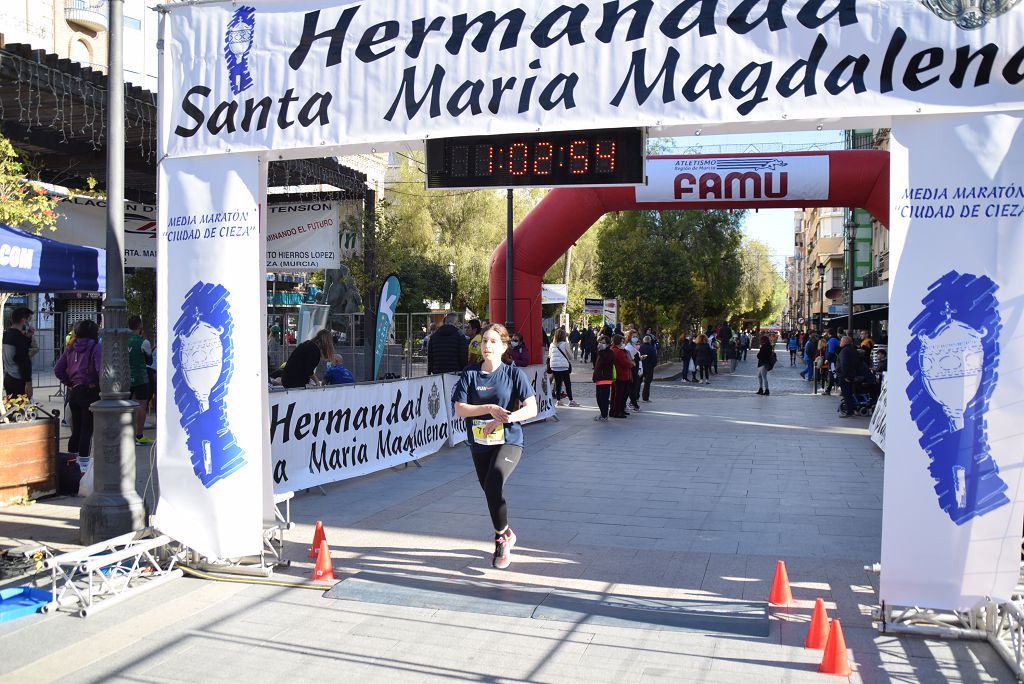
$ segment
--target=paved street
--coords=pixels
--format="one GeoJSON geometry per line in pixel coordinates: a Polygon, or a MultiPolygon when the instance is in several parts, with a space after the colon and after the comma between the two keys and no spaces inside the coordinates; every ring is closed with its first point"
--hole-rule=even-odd
{"type": "MultiPolygon", "coordinates": [[[[780,353],[780,365],[771,375],[772,397],[758,397],[753,356],[733,373],[714,376],[710,386],[658,381],[642,411],[623,420],[597,424],[587,369],[578,363],[574,378],[582,408],[560,410],[560,419],[526,428],[527,452],[506,490],[511,522],[519,539],[511,569],[491,569],[490,521],[465,447],[423,459],[423,467],[391,471],[297,495],[291,508],[298,525],[287,537],[292,567],[275,579],[309,575],[306,553],[315,520],[323,519],[339,579],[365,570],[447,589],[452,601],[439,607],[324,598],[320,591],[181,579],[92,617],[34,616],[0,625],[0,681],[102,681],[313,681],[328,677],[350,681],[724,682],[825,681],[816,671],[822,653],[801,648],[815,597],[824,597],[830,615],[840,617],[856,671],[852,681],[1012,681],[1011,673],[987,644],[903,638],[877,634],[868,617],[877,600],[877,576],[863,569],[880,558],[882,455],[867,439],[867,419],[835,420],[838,398],[814,397],[780,353]],[[610,625],[587,617],[571,621],[521,616],[475,609],[461,591],[561,589],[609,597],[730,602],[766,600],[776,559],[785,559],[797,603],[772,611],[768,637],[664,628],[656,624],[610,625]]],[[[0,548],[29,537],[66,542],[76,523],[80,500],[60,499],[0,510],[0,548]]]]}

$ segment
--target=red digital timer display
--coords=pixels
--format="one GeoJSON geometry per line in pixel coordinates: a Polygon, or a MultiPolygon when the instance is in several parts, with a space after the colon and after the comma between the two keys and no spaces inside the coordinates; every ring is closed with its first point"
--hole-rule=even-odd
{"type": "Polygon", "coordinates": [[[540,187],[643,184],[644,180],[644,138],[642,129],[608,129],[600,130],[497,136],[479,136],[428,140],[426,144],[427,188],[506,187],[536,186],[540,187]]]}

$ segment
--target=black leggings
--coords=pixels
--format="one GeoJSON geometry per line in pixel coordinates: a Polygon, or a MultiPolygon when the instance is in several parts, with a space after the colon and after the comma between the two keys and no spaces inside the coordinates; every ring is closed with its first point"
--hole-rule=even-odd
{"type": "Polygon", "coordinates": [[[508,444],[485,447],[476,447],[472,452],[473,459],[479,483],[484,492],[495,532],[502,532],[508,526],[507,505],[503,495],[503,485],[517,465],[522,455],[522,447],[508,444]]]}
{"type": "Polygon", "coordinates": [[[601,416],[607,418],[609,414],[609,410],[612,384],[602,384],[600,385],[596,385],[596,398],[598,406],[600,410],[601,416]]]}
{"type": "Polygon", "coordinates": [[[554,396],[557,402],[561,397],[561,389],[564,384],[566,394],[570,402],[573,401],[573,397],[571,385],[571,371],[567,370],[562,371],[553,371],[554,381],[554,396]]]}
{"type": "Polygon", "coordinates": [[[698,366],[698,368],[700,375],[700,379],[703,380],[709,379],[711,372],[711,365],[703,363],[698,366]]]}
{"type": "Polygon", "coordinates": [[[69,403],[71,411],[71,434],[68,445],[68,451],[84,458],[90,456],[93,431],[93,415],[89,407],[99,399],[99,388],[85,385],[79,385],[69,390],[70,396],[69,403]]]}

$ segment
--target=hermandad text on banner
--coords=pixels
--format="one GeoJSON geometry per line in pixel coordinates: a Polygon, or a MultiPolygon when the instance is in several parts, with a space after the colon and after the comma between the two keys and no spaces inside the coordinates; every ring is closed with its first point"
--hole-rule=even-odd
{"type": "MultiPolygon", "coordinates": [[[[465,420],[454,417],[450,394],[458,378],[455,373],[389,382],[275,392],[270,395],[270,431],[274,492],[279,494],[365,475],[429,455],[465,440],[465,420]]],[[[529,422],[555,416],[550,384],[541,365],[524,368],[538,395],[538,416],[529,422]]]]}
{"type": "Polygon", "coordinates": [[[442,136],[572,129],[583,119],[592,127],[648,126],[670,135],[693,130],[694,126],[739,122],[775,122],[789,118],[828,119],[841,110],[845,116],[878,117],[919,112],[925,102],[929,113],[1008,110],[1021,105],[1020,83],[1024,78],[1024,12],[1019,8],[985,14],[982,26],[963,26],[920,2],[866,3],[853,0],[727,3],[719,0],[586,1],[574,4],[543,0],[525,5],[509,0],[481,3],[459,0],[423,4],[400,0],[378,0],[341,6],[326,0],[308,0],[299,9],[289,0],[252,0],[247,4],[166,6],[165,58],[175,65],[175,82],[160,85],[160,98],[167,98],[161,132],[162,150],[173,157],[217,150],[253,150],[389,143],[442,136]],[[359,92],[359,107],[351,107],[352,92],[359,92]]]}

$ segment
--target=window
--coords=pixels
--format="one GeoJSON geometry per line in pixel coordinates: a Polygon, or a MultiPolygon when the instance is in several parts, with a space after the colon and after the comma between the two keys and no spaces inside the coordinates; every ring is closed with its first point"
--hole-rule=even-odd
{"type": "Polygon", "coordinates": [[[124,16],[124,24],[125,28],[137,30],[141,30],[142,26],[141,20],[133,17],[124,16]]]}
{"type": "Polygon", "coordinates": [[[70,55],[72,60],[84,65],[92,65],[92,54],[89,46],[84,40],[74,40],[71,45],[70,55]]]}

